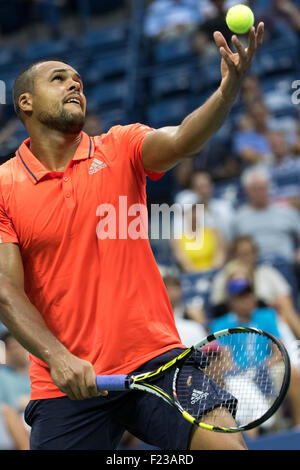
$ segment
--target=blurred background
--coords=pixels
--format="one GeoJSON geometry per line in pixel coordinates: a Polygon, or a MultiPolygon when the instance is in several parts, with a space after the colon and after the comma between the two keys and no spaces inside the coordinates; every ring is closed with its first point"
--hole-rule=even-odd
{"type": "MultiPolygon", "coordinates": [[[[237,100],[226,123],[196,157],[180,164],[157,182],[147,181],[149,210],[152,204],[205,204],[204,244],[192,251],[186,249],[187,233],[180,240],[149,239],[167,289],[179,332],[186,345],[190,345],[207,334],[215,320],[232,312],[233,304],[226,288],[228,281],[235,277],[247,279],[252,288],[256,308],[273,310],[280,335],[290,353],[293,369],[290,391],[285,403],[272,421],[246,436],[249,449],[300,449],[300,304],[299,299],[300,265],[300,68],[298,60],[300,48],[300,0],[152,0],[0,0],[0,75],[2,95],[0,110],[0,164],[11,158],[22,141],[28,137],[25,129],[15,116],[12,101],[12,87],[17,74],[29,64],[42,58],[57,58],[69,62],[83,77],[88,104],[88,109],[85,131],[92,136],[106,132],[113,125],[139,122],[158,128],[167,125],[178,125],[186,115],[202,104],[218,88],[220,81],[220,55],[213,41],[213,32],[218,29],[231,42],[231,34],[225,23],[226,10],[232,5],[242,3],[249,5],[255,13],[256,23],[264,20],[266,32],[264,45],[257,54],[237,100]]],[[[27,353],[1,326],[0,358],[0,449],[28,449],[29,430],[23,420],[23,412],[28,400],[29,388],[27,353]]],[[[126,433],[121,444],[120,449],[146,449],[150,447],[126,433]]],[[[239,36],[246,46],[248,37],[239,36]]]]}

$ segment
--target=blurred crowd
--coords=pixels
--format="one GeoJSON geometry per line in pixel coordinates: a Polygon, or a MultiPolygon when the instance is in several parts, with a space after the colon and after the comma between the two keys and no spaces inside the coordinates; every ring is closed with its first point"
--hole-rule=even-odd
{"type": "Polygon", "coordinates": [[[17,32],[28,27],[32,28],[36,24],[43,22],[48,26],[51,35],[55,38],[62,34],[63,22],[66,17],[72,16],[78,18],[82,27],[87,28],[93,15],[101,15],[123,6],[126,2],[123,0],[101,0],[101,2],[94,0],[15,0],[11,1],[7,0],[1,0],[0,5],[0,35],[6,36],[17,32]],[[14,14],[18,10],[18,15],[14,14]]]}
{"type": "MultiPolygon", "coordinates": [[[[183,342],[188,346],[198,341],[212,331],[240,324],[276,331],[288,349],[292,362],[292,380],[287,400],[275,421],[256,431],[254,435],[300,426],[300,297],[300,105],[291,103],[291,80],[288,89],[283,87],[266,94],[266,81],[252,70],[244,81],[233,119],[220,132],[216,145],[207,145],[195,159],[184,162],[171,172],[171,183],[168,187],[168,201],[180,205],[189,222],[178,239],[155,241],[150,240],[168,292],[176,323],[183,342]],[[199,226],[197,216],[198,203],[204,208],[203,226],[199,226]],[[203,235],[200,242],[195,231],[200,231],[203,235]],[[288,109],[293,112],[276,112],[280,109],[288,109]],[[188,248],[193,240],[193,249],[188,248]]],[[[299,52],[300,16],[300,2],[289,0],[248,0],[154,0],[145,2],[144,40],[152,45],[187,36],[191,53],[200,58],[219,59],[212,35],[215,30],[221,31],[230,44],[231,34],[225,23],[225,13],[231,5],[244,2],[253,8],[257,20],[265,21],[267,47],[278,41],[299,52]]],[[[29,444],[29,431],[23,420],[24,405],[29,395],[28,368],[27,353],[3,328],[1,339],[5,347],[6,355],[0,368],[0,449],[27,449],[29,444]]],[[[61,35],[64,16],[75,12],[87,27],[91,15],[104,13],[114,6],[118,9],[124,2],[119,1],[67,0],[16,0],[0,2],[0,11],[8,13],[17,6],[22,14],[12,16],[15,22],[6,22],[6,17],[0,14],[0,30],[3,37],[35,21],[45,21],[52,36],[61,35]]],[[[7,120],[4,113],[0,118],[0,146],[15,134],[19,124],[14,116],[7,120]]],[[[85,130],[92,136],[107,130],[99,109],[88,114],[85,130]]],[[[142,448],[143,444],[127,433],[120,447],[125,449],[142,448]]],[[[167,184],[163,177],[161,183],[164,195],[167,184]]],[[[174,227],[181,222],[175,218],[174,227]]],[[[152,185],[149,190],[150,201],[152,185]]]]}

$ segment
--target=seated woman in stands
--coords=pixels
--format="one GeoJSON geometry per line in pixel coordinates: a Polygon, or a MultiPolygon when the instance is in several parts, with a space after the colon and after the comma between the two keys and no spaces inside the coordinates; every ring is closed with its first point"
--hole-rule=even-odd
{"type": "Polygon", "coordinates": [[[210,225],[205,219],[205,209],[204,212],[204,218],[205,224],[200,223],[201,217],[197,217],[197,204],[194,204],[190,210],[190,214],[186,214],[184,226],[180,238],[174,238],[171,243],[175,258],[183,272],[200,272],[219,268],[224,264],[226,251],[225,246],[225,242],[219,230],[214,225],[210,225]]]}
{"type": "Polygon", "coordinates": [[[226,307],[226,298],[225,287],[228,278],[236,267],[236,263],[242,269],[248,272],[253,281],[256,295],[260,301],[276,310],[279,313],[281,333],[283,337],[288,338],[292,341],[300,338],[300,318],[296,310],[293,299],[291,286],[289,284],[280,272],[272,266],[265,264],[258,263],[259,254],[257,246],[250,236],[243,235],[235,238],[232,243],[229,253],[229,261],[219,273],[215,277],[212,284],[211,298],[211,302],[214,307],[215,314],[221,313],[225,313],[226,307]]]}

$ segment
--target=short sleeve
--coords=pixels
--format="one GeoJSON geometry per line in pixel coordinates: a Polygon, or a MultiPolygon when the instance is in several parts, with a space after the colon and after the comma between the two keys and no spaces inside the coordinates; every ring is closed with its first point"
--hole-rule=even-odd
{"type": "Polygon", "coordinates": [[[3,243],[19,243],[18,237],[16,233],[12,222],[10,218],[8,217],[4,208],[2,195],[0,193],[0,244],[3,243]]]}
{"type": "Polygon", "coordinates": [[[138,123],[134,124],[125,126],[116,126],[112,128],[110,132],[113,132],[119,144],[120,150],[122,153],[126,152],[126,157],[130,158],[133,165],[137,172],[138,172],[142,175],[150,177],[153,180],[157,180],[161,178],[165,173],[158,173],[147,171],[144,168],[142,162],[142,149],[144,140],[149,133],[150,133],[156,130],[146,125],[138,123]]]}

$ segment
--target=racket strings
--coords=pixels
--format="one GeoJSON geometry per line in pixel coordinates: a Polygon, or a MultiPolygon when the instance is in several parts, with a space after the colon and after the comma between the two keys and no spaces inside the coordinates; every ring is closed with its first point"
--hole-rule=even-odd
{"type": "Polygon", "coordinates": [[[196,374],[191,370],[191,366],[183,366],[177,376],[176,391],[178,399],[183,409],[200,421],[217,426],[222,426],[225,416],[230,412],[239,427],[245,426],[262,417],[270,408],[278,395],[284,379],[284,364],[281,352],[276,344],[268,337],[258,334],[249,332],[229,335],[214,341],[205,347],[206,363],[202,358],[202,363],[196,374]]]}

